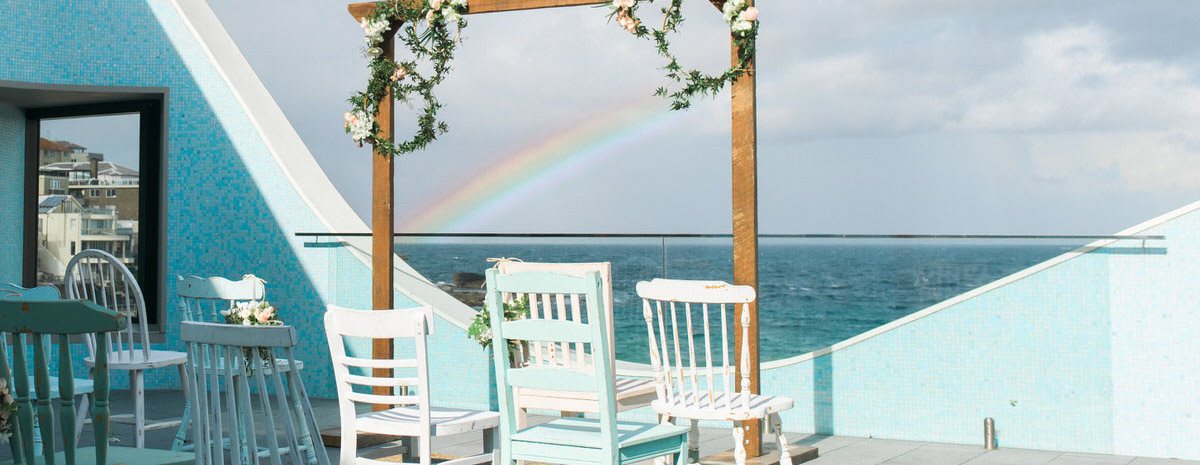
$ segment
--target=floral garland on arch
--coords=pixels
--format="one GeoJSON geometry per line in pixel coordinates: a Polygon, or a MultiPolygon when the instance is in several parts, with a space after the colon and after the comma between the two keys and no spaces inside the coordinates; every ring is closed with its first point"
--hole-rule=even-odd
{"type": "Polygon", "coordinates": [[[672,110],[688,109],[691,105],[691,99],[696,96],[714,96],[726,86],[734,82],[749,70],[755,55],[759,12],[748,0],[724,0],[722,11],[725,22],[729,25],[733,42],[739,52],[737,64],[717,75],[709,75],[694,69],[685,70],[671,51],[667,33],[677,32],[684,19],[681,12],[682,0],[671,0],[669,5],[660,9],[664,15],[661,29],[647,28],[637,16],[639,3],[653,3],[654,0],[613,0],[609,6],[610,12],[609,18],[636,37],[654,40],[659,54],[667,58],[668,62],[663,68],[668,78],[683,86],[674,92],[665,87],[659,87],[654,94],[671,99],[672,110]]]}
{"type": "Polygon", "coordinates": [[[414,6],[404,0],[379,1],[370,15],[361,20],[360,25],[364,32],[367,46],[366,53],[371,59],[369,66],[371,77],[366,90],[358,92],[348,100],[354,107],[344,115],[346,132],[361,146],[364,142],[372,144],[382,155],[391,156],[413,152],[422,149],[449,129],[445,123],[437,119],[437,111],[442,107],[434,94],[434,88],[445,79],[456,46],[467,23],[461,15],[467,11],[467,0],[423,0],[414,6]],[[398,143],[390,139],[379,137],[380,128],[374,117],[390,89],[395,99],[409,104],[418,99],[423,101],[424,105],[417,119],[418,128],[410,139],[398,143]],[[394,22],[403,23],[397,36],[412,54],[412,60],[398,62],[383,53],[379,46],[394,22]],[[418,70],[418,63],[426,60],[432,66],[432,73],[425,75],[418,70]],[[447,24],[454,24],[457,30],[453,36],[447,24]]]}
{"type": "MultiPolygon", "coordinates": [[[[462,31],[467,24],[462,15],[468,11],[467,0],[386,0],[377,2],[371,14],[360,21],[367,43],[366,53],[371,59],[369,66],[371,76],[366,89],[348,99],[354,108],[344,114],[346,131],[358,145],[369,143],[384,156],[402,155],[422,149],[448,130],[447,123],[437,120],[437,112],[442,106],[433,93],[434,88],[444,80],[462,31]],[[379,136],[380,128],[374,117],[390,89],[396,100],[410,104],[418,98],[425,103],[417,120],[418,128],[411,138],[400,143],[379,136]],[[384,55],[380,45],[395,22],[403,23],[398,36],[413,56],[412,60],[398,62],[384,55]],[[429,76],[418,72],[418,63],[426,59],[433,67],[429,76]],[[448,24],[455,24],[455,34],[451,36],[448,24]]],[[[682,0],[667,0],[671,4],[661,9],[664,16],[661,29],[647,28],[636,15],[641,2],[653,4],[654,0],[611,0],[609,18],[637,37],[654,40],[659,54],[669,61],[663,68],[668,78],[683,86],[673,91],[661,86],[653,94],[670,99],[672,110],[688,109],[694,96],[713,96],[746,73],[752,64],[758,30],[758,10],[747,0],[723,0],[722,11],[738,53],[738,63],[717,75],[710,75],[698,70],[683,68],[670,50],[669,33],[677,32],[684,19],[681,10],[682,0]]]]}

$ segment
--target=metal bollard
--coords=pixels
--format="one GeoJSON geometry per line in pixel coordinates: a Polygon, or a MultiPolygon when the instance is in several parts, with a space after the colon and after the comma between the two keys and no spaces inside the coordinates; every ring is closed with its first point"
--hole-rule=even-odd
{"type": "Polygon", "coordinates": [[[995,423],[993,418],[989,417],[984,419],[984,446],[986,450],[995,450],[997,447],[997,443],[995,433],[995,423]]]}

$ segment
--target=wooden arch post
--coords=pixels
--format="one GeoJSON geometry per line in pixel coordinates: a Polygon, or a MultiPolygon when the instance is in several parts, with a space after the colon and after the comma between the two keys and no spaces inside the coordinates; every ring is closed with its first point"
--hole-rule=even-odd
{"type": "MultiPolygon", "coordinates": [[[[757,154],[756,71],[756,60],[752,60],[749,70],[732,85],[732,216],[734,283],[758,288],[757,154]]],[[[374,309],[390,309],[394,304],[393,271],[394,195],[394,159],[381,155],[376,149],[373,159],[372,259],[373,305],[374,309]]],[[[468,14],[474,14],[560,7],[606,4],[610,0],[470,0],[468,14]]],[[[758,318],[757,304],[751,304],[749,331],[751,392],[760,393],[758,318]]],[[[389,91],[375,116],[381,128],[381,136],[393,137],[394,101],[389,91]]],[[[758,421],[744,422],[747,457],[762,456],[761,430],[758,421]]],[[[358,21],[369,15],[375,6],[374,2],[349,4],[348,11],[358,21]]],[[[379,45],[387,56],[394,56],[394,34],[400,25],[394,24],[384,35],[384,41],[379,45]]],[[[373,348],[373,358],[392,358],[393,348],[390,341],[377,341],[373,348]]],[[[731,45],[732,63],[738,65],[738,49],[731,45]]],[[[737,352],[741,351],[740,324],[736,326],[737,352]]],[[[720,10],[724,0],[708,0],[720,10]]],[[[402,0],[416,5],[424,0],[402,0]]],[[[756,2],[749,0],[751,7],[756,2]]]]}

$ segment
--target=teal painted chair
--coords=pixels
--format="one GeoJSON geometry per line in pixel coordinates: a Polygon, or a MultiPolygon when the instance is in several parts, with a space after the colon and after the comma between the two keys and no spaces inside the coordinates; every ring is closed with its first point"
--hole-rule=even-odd
{"type": "MultiPolygon", "coordinates": [[[[61,295],[58,289],[52,286],[45,285],[32,288],[26,288],[9,283],[0,284],[0,299],[23,301],[48,301],[61,299],[61,295]]],[[[75,433],[76,441],[80,437],[86,416],[93,391],[93,382],[89,379],[77,377],[74,381],[75,395],[82,396],[77,411],[77,423],[75,427],[75,433]]],[[[57,377],[50,377],[51,399],[59,399],[58,382],[57,377]]],[[[40,437],[35,436],[35,452],[40,453],[42,444],[40,437]]]]}
{"type": "Polygon", "coordinates": [[[79,448],[75,436],[76,414],[73,403],[75,390],[69,337],[91,335],[107,347],[110,334],[118,332],[128,325],[127,317],[85,301],[19,301],[0,298],[0,338],[8,334],[23,335],[14,339],[11,371],[8,363],[7,344],[0,344],[0,375],[10,388],[18,406],[17,413],[8,420],[14,423],[10,445],[14,460],[4,463],[21,464],[158,464],[185,464],[195,462],[192,454],[166,451],[112,447],[108,446],[109,419],[108,350],[100,351],[94,366],[94,405],[92,409],[95,447],[79,448]],[[57,342],[58,392],[62,392],[57,421],[51,396],[51,338],[57,342]],[[47,444],[56,444],[58,438],[55,426],[60,419],[63,450],[56,453],[53,447],[46,447],[41,454],[35,452],[33,443],[35,414],[41,436],[47,444]],[[33,369],[31,374],[28,351],[30,345],[33,353],[33,369]],[[36,389],[31,391],[30,382],[31,376],[36,389]]]}
{"type": "Polygon", "coordinates": [[[602,302],[601,280],[597,272],[577,276],[540,272],[501,274],[492,269],[487,271],[487,308],[491,316],[494,347],[505,348],[509,341],[526,341],[530,350],[542,352],[538,362],[514,367],[508,350],[494,350],[494,358],[501,418],[501,435],[498,464],[511,465],[516,460],[566,464],[625,464],[671,455],[679,465],[686,463],[688,428],[669,424],[646,424],[617,421],[613,367],[607,355],[610,351],[605,318],[601,314],[604,305],[587,305],[586,322],[537,319],[504,321],[502,307],[504,295],[527,297],[531,299],[560,300],[581,296],[589,302],[602,302]],[[596,393],[599,402],[598,419],[562,418],[519,430],[513,391],[517,389],[534,389],[596,393]],[[573,367],[569,348],[586,346],[584,355],[595,362],[586,368],[573,367]]]}

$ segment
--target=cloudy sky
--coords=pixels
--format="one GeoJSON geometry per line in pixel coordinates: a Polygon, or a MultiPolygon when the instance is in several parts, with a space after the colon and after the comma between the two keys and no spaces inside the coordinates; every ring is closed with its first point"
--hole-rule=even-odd
{"type": "MultiPolygon", "coordinates": [[[[758,0],[762,16],[759,59],[760,225],[766,233],[995,233],[1108,234],[1200,198],[1200,43],[1194,30],[1200,1],[758,0]]],[[[399,159],[397,207],[400,230],[470,232],[728,232],[730,228],[729,110],[727,93],[684,113],[670,113],[650,92],[664,81],[651,43],[634,39],[605,21],[602,9],[576,8],[472,16],[448,83],[439,91],[452,132],[425,151],[399,159]],[[618,113],[639,116],[613,128],[605,143],[575,145],[560,169],[499,175],[506,162],[618,113]],[[505,199],[471,209],[446,200],[491,176],[505,199]],[[408,221],[433,211],[446,214],[441,221],[408,221]]],[[[361,216],[369,215],[369,152],[352,144],[341,128],[346,97],[366,84],[361,32],[338,0],[208,0],[330,177],[361,216]]],[[[674,42],[685,63],[716,72],[728,59],[727,32],[708,1],[685,1],[686,25],[674,42]]],[[[411,123],[400,105],[397,132],[406,135],[411,123]]]]}

